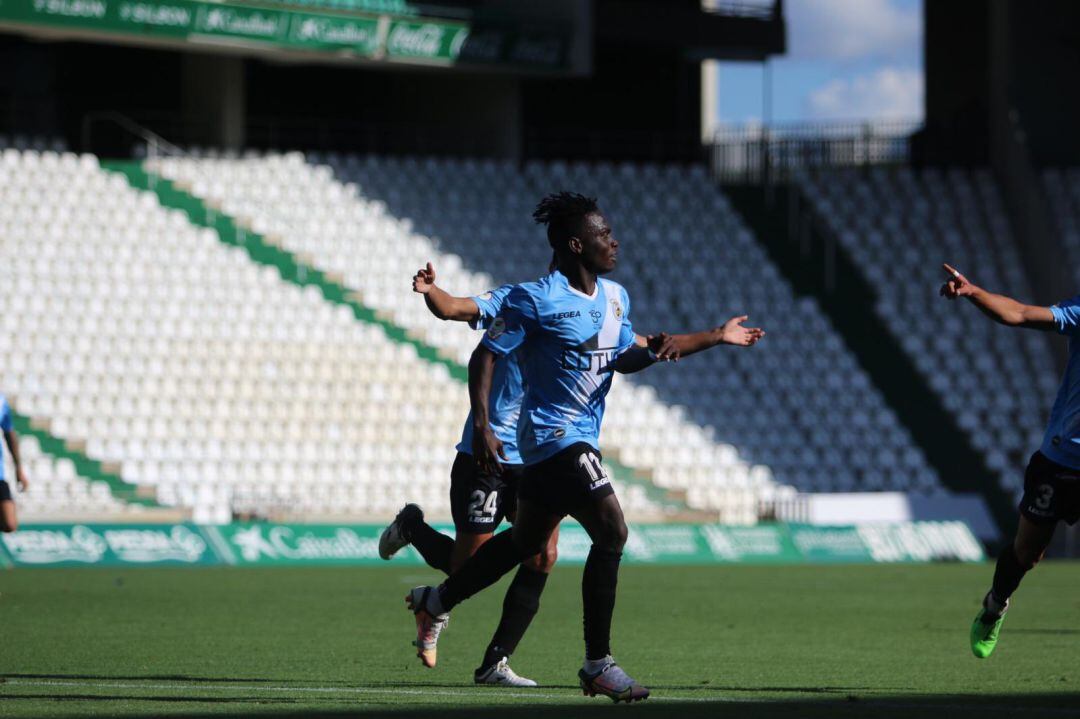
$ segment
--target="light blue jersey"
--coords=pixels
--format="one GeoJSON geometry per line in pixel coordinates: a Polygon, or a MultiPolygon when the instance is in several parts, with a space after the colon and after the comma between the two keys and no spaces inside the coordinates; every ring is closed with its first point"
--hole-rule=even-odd
{"type": "Polygon", "coordinates": [[[504,302],[501,314],[490,324],[483,344],[498,355],[508,355],[518,351],[526,385],[518,432],[518,448],[526,465],[537,463],[578,442],[586,442],[599,451],[598,439],[605,406],[605,397],[611,386],[613,373],[609,366],[613,360],[633,345],[635,337],[629,318],[630,304],[626,291],[617,283],[600,278],[591,297],[570,286],[564,275],[557,271],[537,281],[514,286],[504,302]]]}
{"type": "Polygon", "coordinates": [[[1051,460],[1069,468],[1080,469],[1080,295],[1051,307],[1058,332],[1069,337],[1069,357],[1067,367],[1053,407],[1048,425],[1040,451],[1051,460]]]}
{"type": "MultiPolygon", "coordinates": [[[[502,441],[506,457],[505,464],[522,464],[517,444],[517,427],[524,391],[521,370],[517,352],[511,352],[499,358],[495,364],[489,399],[489,423],[498,439],[502,441]]],[[[499,314],[513,286],[508,284],[473,298],[480,312],[477,322],[470,324],[475,329],[487,329],[499,314]]],[[[470,410],[457,451],[472,455],[473,416],[470,410]]]]}
{"type": "MultiPolygon", "coordinates": [[[[11,409],[5,396],[0,393],[0,429],[4,432],[10,432],[13,428],[13,419],[11,409]]],[[[2,456],[2,450],[0,450],[0,481],[4,481],[4,464],[2,456]]]]}

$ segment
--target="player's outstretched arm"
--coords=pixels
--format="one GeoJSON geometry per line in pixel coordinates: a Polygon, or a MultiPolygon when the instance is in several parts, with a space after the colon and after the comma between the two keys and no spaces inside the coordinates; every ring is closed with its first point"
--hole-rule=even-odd
{"type": "Polygon", "coordinates": [[[732,317],[723,325],[712,329],[695,333],[674,335],[674,339],[680,358],[723,344],[744,347],[752,346],[765,336],[765,331],[757,327],[744,327],[743,323],[749,319],[747,315],[732,317]]]}
{"type": "Polygon", "coordinates": [[[18,438],[16,433],[13,429],[3,431],[4,438],[11,455],[16,474],[17,485],[21,491],[26,491],[29,484],[25,474],[19,450],[18,438]]]}
{"type": "MultiPolygon", "coordinates": [[[[677,361],[681,358],[723,344],[745,347],[752,346],[765,336],[765,331],[756,327],[744,327],[743,323],[749,319],[747,315],[732,317],[724,325],[700,332],[674,335],[660,334],[666,339],[660,343],[655,352],[657,361],[677,361]]],[[[640,347],[647,347],[654,336],[643,337],[635,334],[635,343],[640,347]]]]}
{"type": "Polygon", "coordinates": [[[754,345],[766,334],[761,328],[742,327],[742,323],[749,318],[744,315],[731,318],[722,326],[695,333],[672,335],[662,333],[645,337],[635,334],[635,345],[621,355],[611,364],[611,369],[622,374],[628,374],[642,370],[658,361],[678,361],[681,357],[690,355],[723,344],[746,347],[754,345]]]}
{"type": "Polygon", "coordinates": [[[500,459],[507,460],[502,443],[491,429],[488,412],[490,391],[497,355],[481,343],[474,350],[469,363],[469,393],[472,410],[473,432],[473,457],[483,471],[492,476],[498,476],[501,472],[500,459]]]}
{"type": "Polygon", "coordinates": [[[413,291],[423,295],[428,308],[434,316],[442,320],[448,320],[468,322],[476,322],[479,318],[480,310],[475,301],[468,297],[457,297],[449,294],[435,284],[436,274],[433,265],[429,262],[414,275],[413,282],[413,291]]]}
{"type": "Polygon", "coordinates": [[[992,293],[972,283],[963,275],[947,263],[942,265],[949,277],[938,293],[951,301],[959,297],[965,297],[984,314],[996,322],[1009,326],[1046,330],[1056,329],[1054,316],[1050,308],[1024,304],[1008,296],[992,293]]]}

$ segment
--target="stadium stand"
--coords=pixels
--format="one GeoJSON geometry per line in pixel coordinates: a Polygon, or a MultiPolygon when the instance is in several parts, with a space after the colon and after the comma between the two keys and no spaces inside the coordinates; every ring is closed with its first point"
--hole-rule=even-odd
{"type": "Polygon", "coordinates": [[[897,338],[916,368],[981,453],[1003,489],[1019,493],[1028,454],[1041,443],[1041,435],[1058,383],[1047,339],[1037,333],[1019,333],[993,325],[975,312],[958,312],[938,297],[937,290],[943,281],[941,262],[948,261],[981,285],[1021,298],[1032,296],[998,191],[989,171],[876,169],[827,171],[800,179],[801,188],[877,293],[875,309],[885,327],[897,338]],[[984,350],[975,357],[953,351],[958,343],[984,350]]]}
{"type": "MultiPolygon", "coordinates": [[[[365,200],[352,188],[335,181],[329,168],[307,165],[300,154],[243,159],[170,159],[147,163],[230,215],[249,218],[253,228],[301,256],[310,258],[317,268],[335,273],[370,306],[463,364],[479,338],[461,326],[436,321],[411,291],[409,281],[415,269],[430,260],[436,263],[442,284],[456,292],[480,293],[495,284],[489,275],[465,271],[458,256],[439,251],[430,238],[411,232],[411,222],[387,214],[384,203],[365,200]]],[[[777,492],[791,494],[791,489],[777,489],[767,467],[752,467],[739,459],[733,447],[712,441],[706,431],[683,418],[679,409],[665,406],[650,389],[619,380],[609,398],[612,408],[605,422],[605,450],[610,458],[647,472],[658,487],[685,491],[690,508],[714,512],[727,521],[747,523],[756,520],[758,502],[771,500],[777,492]]]]}
{"type": "Polygon", "coordinates": [[[633,317],[638,331],[682,331],[712,324],[744,310],[772,333],[757,351],[718,350],[690,360],[689,368],[658,368],[616,384],[604,432],[605,446],[628,465],[648,469],[657,486],[685,490],[691,507],[715,508],[730,502],[731,492],[756,487],[760,497],[789,484],[806,491],[899,489],[931,494],[941,489],[936,476],[812,298],[797,298],[701,168],[533,163],[522,169],[496,161],[366,157],[332,155],[305,163],[300,155],[235,158],[171,158],[148,164],[229,214],[249,218],[252,226],[358,289],[367,303],[464,361],[477,337],[431,319],[422,303],[409,296],[408,276],[430,259],[436,265],[440,284],[456,293],[476,293],[500,282],[525,280],[543,273],[551,257],[541,232],[528,229],[531,209],[541,195],[563,187],[598,194],[625,246],[616,275],[634,297],[633,317]]]}
{"type": "MultiPolygon", "coordinates": [[[[85,460],[78,452],[65,449],[51,453],[43,450],[37,434],[43,435],[49,444],[63,444],[45,432],[17,421],[16,431],[20,433],[20,453],[31,485],[25,494],[16,493],[21,517],[55,519],[81,517],[91,514],[107,518],[123,516],[125,512],[145,512],[147,503],[142,501],[129,502],[115,496],[111,485],[101,478],[100,466],[83,475],[77,467],[77,460],[85,460]]],[[[66,153],[66,144],[62,139],[44,136],[0,135],[0,150],[66,153]]],[[[17,352],[3,352],[4,346],[0,345],[4,378],[22,368],[27,355],[17,352]]],[[[3,449],[4,475],[12,489],[16,491],[14,467],[6,445],[3,449]]],[[[7,345],[16,346],[18,336],[13,334],[12,315],[6,314],[2,321],[7,345]]],[[[8,163],[13,155],[9,152],[4,154],[4,162],[8,163]]],[[[68,163],[74,158],[68,155],[68,163]]],[[[117,494],[125,493],[123,488],[117,494]]]]}
{"type": "MultiPolygon", "coordinates": [[[[5,342],[0,348],[3,387],[20,413],[49,424],[56,435],[84,440],[88,457],[118,464],[124,481],[154,490],[161,505],[190,508],[196,521],[226,522],[232,514],[287,517],[380,517],[392,514],[406,497],[421,502],[436,516],[448,516],[447,475],[467,406],[466,394],[444,365],[419,359],[414,346],[393,341],[378,325],[359,322],[348,309],[331,305],[316,291],[283,281],[277,269],[254,264],[243,249],[225,245],[215,231],[193,225],[183,213],[162,208],[152,193],[137,191],[119,174],[103,172],[94,156],[5,150],[0,161],[0,191],[7,201],[0,206],[0,258],[8,277],[3,288],[5,342]]],[[[658,512],[640,487],[621,487],[627,511],[640,516],[658,512]]],[[[68,479],[71,471],[60,461],[54,473],[68,479]]],[[[52,472],[35,458],[33,471],[52,472]]],[[[88,491],[104,503],[98,485],[88,491]]]]}
{"type": "Polygon", "coordinates": [[[63,139],[51,137],[35,135],[16,134],[11,136],[0,134],[0,150],[6,149],[23,150],[32,150],[40,152],[49,151],[60,153],[66,152],[68,148],[66,143],[63,139]]]}
{"type": "Polygon", "coordinates": [[[1074,168],[1059,169],[1050,167],[1043,172],[1043,183],[1065,255],[1066,266],[1074,269],[1069,274],[1076,284],[1080,287],[1080,169],[1074,168]]]}
{"type": "MultiPolygon", "coordinates": [[[[79,474],[72,459],[65,457],[58,458],[42,451],[38,439],[32,435],[22,435],[19,444],[21,458],[30,484],[26,493],[16,493],[19,513],[23,519],[45,517],[56,519],[64,517],[79,518],[91,514],[96,517],[111,518],[127,517],[128,512],[143,511],[141,505],[129,504],[115,498],[109,485],[102,480],[91,480],[79,474]]],[[[5,446],[4,461],[4,475],[14,493],[16,489],[14,468],[5,446]]]]}

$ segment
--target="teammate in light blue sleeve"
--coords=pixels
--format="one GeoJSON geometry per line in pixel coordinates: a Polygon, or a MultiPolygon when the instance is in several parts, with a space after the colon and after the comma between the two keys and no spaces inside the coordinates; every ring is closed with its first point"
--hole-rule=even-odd
{"type": "MultiPolygon", "coordinates": [[[[5,396],[0,393],[0,429],[12,458],[15,471],[16,481],[21,491],[26,491],[29,485],[23,467],[19,450],[18,437],[14,429],[11,409],[5,396]]],[[[4,475],[4,464],[0,456],[0,532],[15,532],[18,527],[15,503],[9,486],[4,475]]]]}
{"type": "MultiPolygon", "coordinates": [[[[504,517],[514,520],[518,485],[523,469],[516,447],[517,423],[524,391],[518,357],[510,352],[496,363],[489,405],[490,423],[506,447],[507,461],[501,472],[489,473],[481,470],[472,457],[472,414],[466,421],[451,472],[450,501],[456,531],[454,539],[439,532],[425,522],[421,507],[408,503],[381,535],[379,549],[381,558],[388,560],[405,546],[412,544],[430,566],[450,574],[492,536],[504,517]]],[[[508,661],[537,612],[541,595],[556,558],[557,536],[555,532],[543,552],[522,562],[507,591],[499,624],[480,664],[473,674],[475,683],[517,687],[534,687],[536,682],[516,674],[508,665],[508,661]]],[[[512,285],[505,285],[474,297],[454,297],[435,284],[435,268],[429,263],[413,277],[413,290],[423,295],[430,312],[439,319],[467,322],[474,329],[486,329],[500,312],[512,285]]],[[[429,651],[418,647],[418,655],[426,666],[434,666],[438,657],[433,646],[429,651]]]]}
{"type": "Polygon", "coordinates": [[[971,648],[976,657],[985,658],[994,650],[1012,596],[1025,574],[1040,561],[1060,520],[1073,524],[1080,518],[1080,295],[1049,307],[1027,305],[1005,296],[992,293],[972,283],[947,263],[944,267],[950,278],[941,288],[941,294],[949,299],[964,297],[991,319],[1005,325],[1057,332],[1069,336],[1069,356],[1066,372],[1061,384],[1040,449],[1033,454],[1025,472],[1024,493],[1019,505],[1020,519],[1014,542],[1003,550],[998,558],[990,591],[984,596],[983,605],[970,630],[971,648]]]}
{"type": "Polygon", "coordinates": [[[517,447],[525,466],[518,493],[517,517],[512,530],[496,535],[440,587],[417,587],[405,598],[416,616],[416,646],[435,649],[439,624],[452,607],[493,583],[524,558],[538,554],[567,513],[579,521],[593,541],[582,577],[586,658],[578,677],[584,692],[629,702],[646,698],[650,692],[630,678],[612,659],[609,646],[619,564],[627,531],[622,511],[602,463],[597,439],[613,374],[636,372],[662,359],[675,359],[723,343],[752,346],[765,334],[760,329],[741,327],[745,317],[732,318],[725,326],[694,334],[638,338],[631,327],[629,298],[622,286],[598,276],[614,270],[619,246],[594,199],[570,193],[548,196],[538,206],[533,219],[548,226],[548,239],[556,254],[558,269],[540,280],[513,287],[470,362],[469,380],[473,417],[473,456],[485,472],[497,475],[509,455],[488,414],[495,367],[505,356],[518,355],[524,379],[525,394],[518,423],[517,447]]]}
{"type": "MultiPolygon", "coordinates": [[[[508,353],[496,363],[492,380],[492,389],[489,406],[490,410],[489,419],[492,429],[504,444],[508,465],[522,465],[517,446],[517,428],[524,391],[521,367],[517,353],[508,353]]],[[[474,329],[481,328],[486,330],[501,312],[506,298],[514,285],[507,284],[482,295],[472,298],[479,310],[479,318],[470,324],[474,329]]],[[[457,447],[458,451],[471,454],[473,438],[472,412],[470,412],[463,429],[462,437],[457,447]]]]}

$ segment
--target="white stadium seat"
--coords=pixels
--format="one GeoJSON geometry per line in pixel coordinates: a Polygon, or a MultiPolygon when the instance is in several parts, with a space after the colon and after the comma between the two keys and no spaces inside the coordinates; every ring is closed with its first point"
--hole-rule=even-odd
{"type": "MultiPolygon", "coordinates": [[[[436,265],[440,285],[457,294],[480,293],[501,282],[526,280],[544,273],[551,251],[528,217],[538,197],[563,186],[598,195],[626,249],[615,277],[634,297],[634,324],[642,331],[694,329],[744,311],[774,333],[755,351],[717,350],[693,359],[687,368],[661,367],[615,384],[605,422],[604,448],[624,463],[645,471],[659,488],[681,489],[696,477],[708,485],[729,487],[756,465],[765,468],[771,480],[809,487],[878,488],[876,470],[884,454],[904,450],[917,459],[907,472],[887,477],[892,484],[924,493],[941,490],[932,472],[814,301],[796,296],[724,198],[698,168],[598,164],[529,163],[524,169],[490,161],[332,156],[326,166],[294,153],[233,160],[169,158],[149,167],[257,224],[261,230],[318,268],[336,273],[369,305],[464,363],[477,340],[476,334],[434,319],[410,289],[411,274],[430,260],[436,265]],[[863,445],[884,447],[855,456],[831,452],[838,432],[854,432],[863,445]],[[836,391],[848,399],[845,408],[831,407],[836,391]],[[820,374],[828,372],[833,392],[823,392],[820,374]],[[725,268],[720,277],[708,268],[725,268]]],[[[690,506],[732,516],[714,493],[690,506]]]]}

